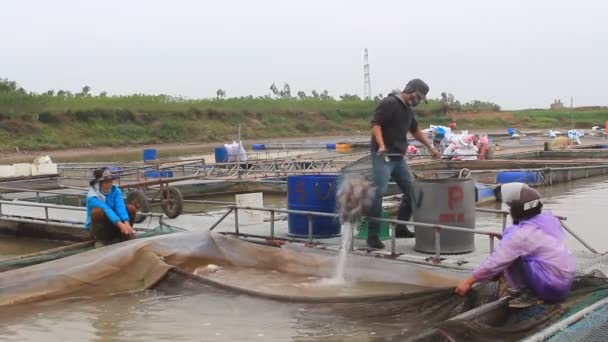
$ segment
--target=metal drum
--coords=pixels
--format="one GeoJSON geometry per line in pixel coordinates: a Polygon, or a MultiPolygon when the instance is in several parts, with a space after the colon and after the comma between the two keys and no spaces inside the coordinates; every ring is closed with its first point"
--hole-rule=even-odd
{"type": "MultiPolygon", "coordinates": [[[[413,182],[414,204],[414,221],[429,224],[438,224],[473,229],[475,228],[475,182],[471,179],[447,178],[446,179],[420,180],[413,182]]],[[[475,249],[474,240],[474,234],[442,229],[440,236],[440,253],[455,254],[471,252],[475,249]]],[[[423,227],[415,227],[415,250],[426,253],[435,253],[435,229],[423,227]]]]}

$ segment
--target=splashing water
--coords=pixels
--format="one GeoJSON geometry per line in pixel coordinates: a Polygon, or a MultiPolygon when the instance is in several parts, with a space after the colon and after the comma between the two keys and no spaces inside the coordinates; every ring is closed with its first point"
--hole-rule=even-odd
{"type": "Polygon", "coordinates": [[[344,284],[346,281],[345,277],[345,273],[347,258],[349,252],[352,239],[354,234],[353,230],[354,228],[353,224],[349,222],[345,222],[342,227],[342,244],[337,263],[336,268],[335,274],[333,278],[331,278],[330,283],[332,282],[335,284],[344,284]]]}

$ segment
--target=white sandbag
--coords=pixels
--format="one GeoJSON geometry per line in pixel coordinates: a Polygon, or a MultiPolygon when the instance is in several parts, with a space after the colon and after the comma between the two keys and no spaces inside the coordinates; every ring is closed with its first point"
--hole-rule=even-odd
{"type": "Polygon", "coordinates": [[[46,155],[42,156],[40,156],[35,159],[34,158],[33,164],[38,164],[36,165],[45,164],[52,164],[52,160],[51,160],[50,156],[46,155]]]}
{"type": "Polygon", "coordinates": [[[228,153],[228,162],[247,161],[247,155],[245,150],[241,143],[237,143],[233,141],[233,143],[231,144],[226,144],[224,145],[228,153]]]}
{"type": "Polygon", "coordinates": [[[57,164],[52,163],[50,156],[46,155],[37,157],[31,165],[31,174],[32,176],[57,174],[57,164]]]}

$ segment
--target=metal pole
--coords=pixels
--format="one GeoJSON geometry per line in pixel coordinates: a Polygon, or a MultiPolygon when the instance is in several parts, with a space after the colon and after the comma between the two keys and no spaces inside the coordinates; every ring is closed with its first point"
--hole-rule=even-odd
{"type": "Polygon", "coordinates": [[[40,192],[38,191],[36,191],[36,198],[38,203],[40,203],[40,192]]]}
{"type": "Polygon", "coordinates": [[[274,223],[275,217],[275,213],[272,209],[270,212],[270,230],[271,238],[274,239],[275,229],[275,221],[274,223]]]}
{"type": "Polygon", "coordinates": [[[239,234],[239,226],[238,213],[238,209],[236,208],[234,208],[234,212],[235,220],[234,218],[235,226],[235,233],[238,234],[239,234]]]}
{"type": "Polygon", "coordinates": [[[563,221],[560,221],[563,228],[572,236],[590,251],[595,254],[599,254],[600,253],[588,244],[565,224],[563,221]]]}
{"type": "Polygon", "coordinates": [[[505,228],[506,230],[507,220],[507,215],[508,214],[504,213],[502,215],[502,231],[504,232],[505,228]]]}
{"type": "Polygon", "coordinates": [[[441,262],[440,249],[440,236],[441,228],[437,227],[435,227],[435,263],[439,263],[441,262]]]}
{"type": "Polygon", "coordinates": [[[490,253],[493,253],[494,251],[494,236],[490,235],[489,236],[489,241],[490,253]]]}
{"type": "Polygon", "coordinates": [[[349,248],[349,252],[353,252],[354,250],[354,227],[351,223],[350,228],[348,233],[350,236],[350,241],[349,248]]]}
{"type": "Polygon", "coordinates": [[[48,207],[44,207],[45,213],[45,221],[47,221],[48,223],[49,219],[48,207]]]}
{"type": "Polygon", "coordinates": [[[530,342],[545,341],[555,334],[582,319],[594,311],[600,308],[608,303],[608,299],[606,298],[596,302],[589,306],[588,306],[563,320],[555,323],[551,325],[543,330],[535,334],[530,336],[522,341],[526,342],[530,342]]]}
{"type": "Polygon", "coordinates": [[[240,160],[240,149],[242,145],[241,138],[241,125],[239,122],[238,130],[239,148],[239,150],[237,154],[237,171],[238,179],[240,180],[242,177],[240,170],[241,169],[240,160]]]}
{"type": "Polygon", "coordinates": [[[309,243],[312,244],[313,244],[313,216],[310,214],[308,214],[308,229],[309,243]]]}
{"type": "MultiPolygon", "coordinates": [[[[230,208],[226,213],[221,216],[219,220],[214,223],[210,228],[209,231],[211,231],[217,227],[234,209],[232,208],[230,208]]],[[[162,220],[162,215],[161,218],[162,220]]]]}
{"type": "Polygon", "coordinates": [[[391,229],[391,254],[394,255],[396,254],[396,225],[393,225],[391,229]]]}

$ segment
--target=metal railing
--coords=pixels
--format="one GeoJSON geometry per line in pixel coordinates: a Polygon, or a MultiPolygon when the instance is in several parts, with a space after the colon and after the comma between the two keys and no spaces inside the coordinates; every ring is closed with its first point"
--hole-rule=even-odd
{"type": "MultiPolygon", "coordinates": [[[[86,223],[84,222],[56,219],[49,218],[49,209],[55,209],[77,211],[81,212],[87,210],[85,207],[69,206],[44,203],[39,203],[24,201],[12,201],[0,200],[0,218],[9,218],[22,219],[24,218],[30,220],[39,221],[43,220],[47,223],[67,223],[71,225],[83,225],[86,223]],[[7,206],[30,207],[40,208],[44,209],[44,219],[36,216],[29,216],[9,214],[5,213],[3,209],[6,209],[7,206]]],[[[162,224],[164,215],[160,213],[138,213],[138,215],[149,217],[159,217],[159,223],[162,224]]]]}
{"type": "MultiPolygon", "coordinates": [[[[308,222],[308,243],[314,245],[313,221],[313,217],[329,217],[337,219],[339,214],[296,210],[285,209],[256,207],[231,205],[233,206],[228,206],[228,211],[221,216],[208,230],[212,231],[229,215],[234,212],[234,228],[236,234],[240,234],[240,230],[238,218],[238,210],[248,210],[269,212],[271,216],[270,223],[270,238],[275,240],[274,213],[298,214],[307,216],[308,222]]],[[[381,218],[369,217],[365,219],[376,221],[396,224],[413,225],[417,227],[435,229],[435,239],[436,251],[432,262],[437,263],[441,262],[440,245],[440,238],[441,230],[459,231],[465,233],[484,235],[489,236],[489,241],[490,251],[493,252],[494,248],[494,238],[500,238],[501,234],[496,232],[437,224],[432,224],[381,218]]],[[[391,240],[391,254],[396,256],[396,242],[395,229],[392,229],[391,240]]],[[[352,251],[352,243],[350,247],[352,251]]]]}
{"type": "MultiPolygon", "coordinates": [[[[563,171],[593,169],[604,169],[608,168],[608,163],[596,162],[600,165],[574,166],[566,166],[535,168],[504,169],[493,169],[471,170],[470,171],[471,174],[481,173],[502,172],[536,172],[559,171],[563,171]]],[[[430,172],[442,174],[453,174],[459,172],[459,170],[413,170],[412,173],[428,173],[430,172]]]]}
{"type": "MultiPolygon", "coordinates": [[[[273,208],[255,207],[247,206],[229,205],[228,210],[208,229],[212,231],[232,213],[234,213],[234,233],[241,236],[238,217],[238,210],[247,210],[269,212],[271,217],[270,222],[270,239],[276,239],[274,217],[276,213],[294,214],[307,216],[308,222],[308,244],[314,245],[313,221],[313,217],[327,217],[338,219],[338,214],[334,213],[318,212],[273,208]]],[[[485,235],[489,237],[489,249],[491,254],[494,250],[494,238],[501,239],[503,234],[491,231],[459,227],[439,224],[433,224],[409,221],[371,217],[366,217],[367,220],[396,224],[407,225],[428,229],[433,229],[435,234],[435,252],[434,257],[430,259],[435,263],[441,263],[441,230],[457,231],[470,234],[485,235]]],[[[563,223],[566,217],[556,216],[562,224],[562,227],[584,246],[593,253],[598,254],[598,252],[590,246],[563,223]]],[[[501,214],[503,218],[502,223],[502,231],[506,228],[507,217],[510,212],[501,210],[481,208],[476,208],[476,211],[488,213],[501,214]]],[[[391,229],[391,255],[397,255],[396,250],[396,229],[391,229]]],[[[353,241],[351,238],[351,243],[350,250],[353,251],[353,241]]]]}

